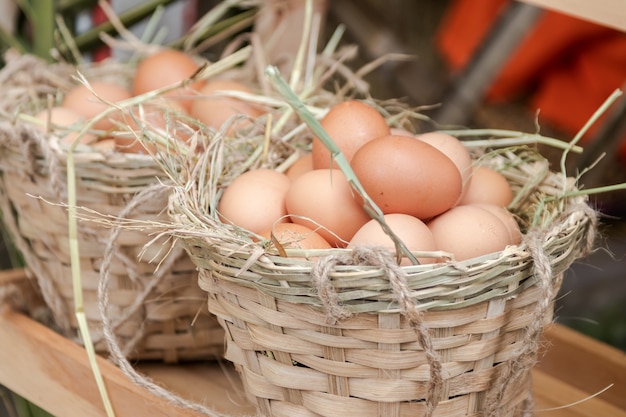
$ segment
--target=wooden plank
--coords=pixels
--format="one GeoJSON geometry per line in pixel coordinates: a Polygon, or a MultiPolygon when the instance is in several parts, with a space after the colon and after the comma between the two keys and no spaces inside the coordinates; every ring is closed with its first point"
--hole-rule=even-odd
{"type": "Polygon", "coordinates": [[[535,402],[535,415],[539,416],[544,415],[551,417],[597,417],[601,416],[620,417],[626,417],[626,410],[620,408],[603,399],[603,395],[594,396],[595,392],[586,392],[571,385],[566,382],[541,371],[536,368],[533,372],[533,390],[535,402]]]}
{"type": "Polygon", "coordinates": [[[202,404],[209,405],[218,412],[227,413],[228,417],[243,417],[256,415],[256,409],[247,400],[243,391],[241,380],[230,363],[211,362],[182,364],[174,366],[156,362],[138,364],[138,369],[152,379],[161,383],[170,390],[191,401],[202,404]]]}
{"type": "Polygon", "coordinates": [[[558,12],[596,23],[604,26],[622,31],[626,31],[626,0],[598,0],[594,1],[586,0],[522,0],[523,2],[544,8],[544,9],[558,12]]]}
{"type": "MultiPolygon", "coordinates": [[[[0,314],[0,384],[50,412],[54,415],[68,417],[98,417],[105,416],[104,409],[85,350],[78,345],[25,316],[6,308],[0,314]]],[[[170,417],[174,415],[183,417],[197,417],[201,414],[192,411],[176,409],[161,398],[153,395],[135,385],[111,363],[99,357],[98,364],[106,378],[107,389],[112,399],[114,409],[119,411],[119,415],[132,415],[136,417],[170,417]]]]}
{"type": "Polygon", "coordinates": [[[602,394],[601,398],[622,409],[626,409],[626,353],[582,334],[564,326],[552,325],[545,331],[546,347],[536,368],[543,372],[559,379],[583,391],[590,393],[598,392],[610,384],[614,384],[611,388],[602,394]]]}
{"type": "Polygon", "coordinates": [[[0,286],[9,284],[10,283],[16,283],[21,282],[27,279],[26,272],[24,269],[13,269],[15,270],[0,271],[0,286]]]}

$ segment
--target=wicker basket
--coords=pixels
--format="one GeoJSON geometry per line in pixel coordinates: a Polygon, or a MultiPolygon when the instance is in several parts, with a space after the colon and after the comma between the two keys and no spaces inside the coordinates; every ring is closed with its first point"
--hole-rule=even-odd
{"type": "Polygon", "coordinates": [[[242,378],[246,394],[262,414],[273,417],[342,417],[348,415],[387,417],[414,416],[476,416],[507,417],[532,415],[531,369],[536,361],[542,330],[552,319],[554,298],[560,287],[563,275],[572,262],[590,250],[595,232],[595,212],[587,206],[585,197],[555,198],[575,189],[574,181],[549,171],[549,163],[532,149],[486,152],[483,161],[506,175],[517,195],[511,209],[517,215],[524,234],[523,243],[500,252],[465,261],[398,267],[391,253],[375,248],[309,251],[310,261],[294,249],[287,258],[244,240],[227,229],[220,232],[200,225],[183,187],[171,194],[170,213],[186,248],[200,272],[199,285],[209,293],[209,308],[225,329],[227,340],[226,358],[234,363],[242,378]]]}
{"type": "MultiPolygon", "coordinates": [[[[47,97],[57,97],[70,87],[75,68],[61,64],[47,64],[31,56],[12,56],[7,56],[7,65],[0,73],[0,86],[3,92],[0,125],[0,198],[3,220],[23,255],[26,265],[39,284],[59,331],[69,338],[77,338],[69,244],[68,226],[66,171],[68,148],[17,117],[18,112],[31,112],[35,103],[45,103],[47,97]]],[[[98,352],[105,353],[107,349],[101,330],[102,317],[98,305],[98,288],[105,249],[109,243],[115,250],[109,265],[108,296],[108,315],[120,345],[129,358],[161,360],[171,362],[219,357],[224,351],[223,330],[206,310],[206,294],[197,288],[197,271],[180,246],[176,246],[157,269],[157,262],[147,256],[138,259],[143,247],[153,239],[149,234],[135,231],[123,231],[112,240],[112,230],[95,223],[81,222],[79,228],[80,267],[86,314],[98,352]]],[[[167,195],[150,193],[150,189],[165,174],[151,156],[105,151],[81,144],[74,153],[77,184],[77,204],[102,213],[138,219],[161,219],[166,217],[167,195]]],[[[120,64],[108,63],[92,67],[93,76],[125,77],[129,69],[120,64]]],[[[169,246],[164,241],[162,253],[169,246]]]]}

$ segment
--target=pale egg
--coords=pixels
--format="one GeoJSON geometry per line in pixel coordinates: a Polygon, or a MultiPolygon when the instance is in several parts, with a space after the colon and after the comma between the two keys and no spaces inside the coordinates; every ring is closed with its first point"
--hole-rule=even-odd
{"type": "Polygon", "coordinates": [[[291,166],[287,169],[286,174],[292,181],[299,176],[304,173],[313,170],[312,157],[312,153],[306,153],[298,158],[291,166]]]}
{"type": "Polygon", "coordinates": [[[512,202],[513,197],[513,193],[510,185],[506,178],[499,172],[489,167],[477,165],[472,170],[470,182],[458,204],[460,205],[477,204],[490,204],[505,207],[512,202]]]}
{"type": "Polygon", "coordinates": [[[93,147],[98,149],[103,152],[115,151],[116,149],[115,140],[112,138],[102,138],[91,144],[93,147]]]}
{"type": "Polygon", "coordinates": [[[286,196],[287,210],[293,223],[302,224],[315,230],[334,247],[345,247],[356,231],[371,218],[353,197],[353,190],[342,171],[338,169],[321,169],[307,172],[296,178],[291,185],[286,196]]]}
{"type": "Polygon", "coordinates": [[[223,192],[218,205],[219,218],[225,223],[229,223],[258,234],[270,229],[275,223],[288,221],[285,199],[291,182],[284,173],[269,169],[254,169],[244,173],[232,181],[223,192]]]}
{"type": "Polygon", "coordinates": [[[393,135],[403,136],[412,137],[416,137],[416,135],[408,130],[401,128],[397,128],[393,127],[395,128],[390,128],[390,134],[393,135]]]}
{"type": "Polygon", "coordinates": [[[184,109],[174,102],[169,103],[150,103],[129,109],[123,113],[123,119],[117,128],[111,134],[115,140],[117,150],[126,153],[138,153],[155,154],[157,147],[157,139],[162,140],[161,147],[175,152],[181,142],[187,142],[194,131],[189,126],[181,122],[181,115],[185,114],[184,109]]]}
{"type": "Polygon", "coordinates": [[[420,140],[427,143],[436,148],[447,156],[455,164],[461,175],[463,186],[463,190],[467,189],[471,180],[472,166],[472,158],[468,150],[458,138],[443,132],[437,132],[436,131],[422,134],[415,136],[420,140]]]}
{"type": "MultiPolygon", "coordinates": [[[[410,215],[394,213],[383,216],[385,222],[393,232],[405,245],[410,251],[414,252],[418,251],[423,252],[436,251],[437,247],[432,233],[425,223],[419,219],[410,215]]],[[[377,220],[372,219],[360,228],[355,234],[349,243],[348,248],[353,248],[357,246],[383,246],[395,252],[396,248],[394,242],[390,236],[384,232],[383,228],[377,220]]],[[[420,257],[418,260],[420,264],[425,264],[437,262],[437,257],[420,257]]],[[[405,265],[410,265],[411,261],[405,256],[400,264],[405,265]]]]}
{"type": "Polygon", "coordinates": [[[495,215],[489,211],[474,205],[455,206],[427,223],[432,233],[438,249],[453,254],[456,260],[460,261],[484,255],[501,251],[510,243],[510,233],[506,225],[495,215]]]}
{"type": "MultiPolygon", "coordinates": [[[[369,141],[379,137],[389,135],[390,129],[384,117],[373,107],[361,101],[355,100],[347,100],[332,107],[320,122],[325,131],[349,162],[360,147],[369,141]]],[[[313,169],[339,168],[336,162],[332,160],[330,152],[320,139],[314,136],[312,144],[313,169]]]]}
{"type": "MultiPolygon", "coordinates": [[[[133,95],[139,95],[165,87],[186,81],[199,70],[200,66],[192,56],[182,51],[168,48],[165,48],[142,59],[137,66],[133,80],[132,91],[133,95]]],[[[188,113],[199,89],[204,85],[204,81],[190,81],[188,85],[169,91],[162,95],[174,101],[184,108],[188,113]]]]}
{"type": "MultiPolygon", "coordinates": [[[[71,144],[78,138],[81,130],[84,126],[85,122],[85,116],[71,109],[63,107],[52,107],[41,111],[35,117],[42,123],[36,125],[38,129],[44,132],[48,132],[58,136],[62,141],[71,144]]],[[[90,133],[85,133],[80,139],[80,143],[87,144],[96,141],[96,136],[90,133]]]]}
{"type": "Polygon", "coordinates": [[[208,81],[199,91],[198,96],[194,101],[190,111],[191,115],[206,125],[216,130],[222,128],[229,120],[233,123],[227,133],[231,135],[237,131],[249,125],[250,121],[246,118],[255,118],[265,113],[261,106],[233,97],[226,96],[225,93],[232,92],[242,92],[252,94],[253,90],[241,82],[225,79],[208,81]],[[238,120],[234,119],[239,116],[245,116],[238,120]]]}
{"type": "MultiPolygon", "coordinates": [[[[100,80],[96,80],[89,83],[89,89],[85,84],[80,84],[71,89],[65,96],[62,102],[62,106],[73,110],[81,114],[89,121],[95,117],[112,108],[112,104],[121,102],[132,97],[130,90],[120,84],[108,81],[100,80]]],[[[120,114],[118,110],[114,109],[109,111],[111,113],[94,123],[93,128],[97,130],[111,130],[120,119],[120,114]]]]}
{"type": "Polygon", "coordinates": [[[515,217],[509,210],[504,207],[491,204],[476,204],[477,206],[489,211],[495,215],[506,225],[509,232],[510,242],[511,245],[516,245],[521,242],[522,236],[519,225],[515,219],[515,217]]]}
{"type": "Polygon", "coordinates": [[[277,241],[283,248],[316,249],[328,249],[332,247],[320,234],[311,228],[301,224],[293,223],[279,223],[259,234],[267,240],[277,241]]]}

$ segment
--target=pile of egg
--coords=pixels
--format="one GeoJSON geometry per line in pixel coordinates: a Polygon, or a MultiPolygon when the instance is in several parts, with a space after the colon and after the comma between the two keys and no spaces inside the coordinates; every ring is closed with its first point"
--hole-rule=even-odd
{"type": "Polygon", "coordinates": [[[224,78],[196,81],[156,96],[154,100],[140,100],[143,104],[140,111],[138,106],[128,106],[117,111],[114,105],[162,88],[172,86],[187,80],[200,70],[202,63],[198,58],[179,50],[165,48],[143,58],[135,68],[131,81],[124,85],[120,80],[106,79],[88,80],[86,84],[78,83],[63,95],[60,101],[53,106],[40,111],[36,116],[38,120],[37,127],[46,132],[52,132],[64,142],[71,143],[76,140],[82,127],[94,118],[100,119],[91,126],[89,133],[80,137],[80,142],[99,148],[129,153],[149,153],[153,150],[136,138],[141,132],[141,127],[137,125],[137,120],[167,132],[167,136],[185,141],[193,134],[193,126],[187,123],[169,123],[173,120],[182,121],[190,117],[217,131],[228,119],[242,114],[254,119],[265,111],[261,107],[223,94],[213,94],[219,91],[233,91],[252,93],[251,89],[242,82],[224,78]],[[106,112],[107,117],[101,116],[106,112]]]}
{"type": "MultiPolygon", "coordinates": [[[[521,233],[513,214],[506,209],[514,196],[507,180],[500,172],[476,163],[460,140],[443,132],[433,132],[415,135],[407,131],[391,128],[378,110],[362,101],[348,100],[332,107],[320,122],[326,132],[343,153],[367,195],[383,212],[385,222],[409,250],[416,252],[445,251],[460,261],[503,250],[508,246],[520,243],[521,233]]],[[[221,220],[247,230],[263,238],[276,240],[285,248],[315,249],[353,247],[360,245],[376,245],[395,250],[393,241],[364,209],[362,197],[356,193],[319,138],[313,138],[311,152],[302,156],[284,173],[268,169],[252,169],[239,176],[227,186],[221,197],[218,209],[221,220]]],[[[418,258],[419,263],[439,262],[441,258],[427,256],[418,258]]],[[[401,263],[410,264],[406,258],[401,263]]]]}
{"type": "MultiPolygon", "coordinates": [[[[506,179],[499,173],[487,167],[474,164],[465,146],[456,138],[439,131],[417,135],[390,127],[378,110],[362,101],[348,100],[331,107],[320,124],[340,149],[369,197],[383,211],[385,222],[411,251],[422,252],[444,251],[453,255],[455,260],[463,260],[498,251],[520,242],[521,234],[514,217],[505,207],[512,201],[512,191],[506,179]]],[[[218,208],[221,220],[245,229],[262,238],[277,240],[282,246],[312,249],[353,247],[357,245],[376,245],[396,248],[392,240],[364,209],[361,196],[356,193],[321,141],[313,137],[311,152],[303,156],[284,173],[268,169],[252,169],[235,179],[223,192],[218,208]]],[[[92,124],[92,133],[82,135],[81,142],[121,152],[152,153],[146,144],[136,139],[142,128],[135,123],[139,116],[128,112],[131,107],[117,110],[110,103],[120,103],[140,95],[187,80],[202,67],[196,58],[178,50],[164,49],[139,61],[129,86],[106,80],[90,80],[88,86],[80,83],[65,94],[59,104],[38,113],[39,127],[45,131],[52,131],[67,143],[74,142],[81,126],[109,109],[109,115],[92,124]]],[[[240,115],[255,118],[265,113],[261,106],[221,94],[211,95],[218,91],[253,92],[246,84],[231,79],[213,79],[191,83],[158,96],[159,100],[142,106],[140,120],[162,128],[176,115],[193,119],[213,129],[221,129],[226,121],[240,115]]],[[[185,141],[193,134],[191,124],[181,123],[167,126],[167,135],[185,141]]],[[[440,261],[435,257],[422,257],[420,264],[440,261]]]]}

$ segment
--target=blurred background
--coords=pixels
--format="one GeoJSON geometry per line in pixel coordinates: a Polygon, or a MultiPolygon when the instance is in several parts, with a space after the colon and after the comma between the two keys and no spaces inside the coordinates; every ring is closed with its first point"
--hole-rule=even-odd
{"type": "MultiPolygon", "coordinates": [[[[359,57],[348,65],[357,68],[389,54],[403,54],[403,59],[389,59],[366,77],[372,96],[379,98],[398,98],[414,105],[424,106],[424,113],[441,125],[535,132],[539,127],[542,134],[570,141],[612,92],[626,85],[626,29],[609,21],[601,22],[593,16],[580,18],[579,14],[545,9],[523,2],[508,0],[424,0],[419,2],[402,0],[314,0],[325,18],[321,38],[327,38],[338,25],[345,25],[344,43],[358,45],[359,57]]],[[[578,263],[568,272],[557,305],[557,321],[626,351],[626,192],[616,191],[591,196],[591,204],[601,213],[602,221],[596,252],[578,263]]],[[[49,51],[58,40],[55,30],[59,14],[76,38],[81,50],[89,59],[98,60],[112,55],[124,59],[118,52],[102,45],[97,31],[112,31],[96,1],[0,0],[1,50],[12,48],[49,57],[49,51]]],[[[597,162],[594,168],[581,179],[586,188],[626,182],[626,100],[620,98],[580,140],[585,152],[569,159],[568,168],[573,174],[597,162]]],[[[196,20],[220,1],[181,0],[177,1],[136,0],[132,1],[110,0],[110,4],[134,32],[142,34],[149,18],[159,7],[163,10],[159,23],[164,44],[181,38],[196,20]]],[[[0,267],[9,268],[19,263],[19,255],[11,250],[10,239],[3,231],[0,247],[0,267]]],[[[272,7],[284,0],[251,1],[255,7],[272,7]]],[[[545,152],[558,167],[558,156],[545,152]]],[[[293,4],[302,4],[302,0],[289,0],[293,4]]]]}

